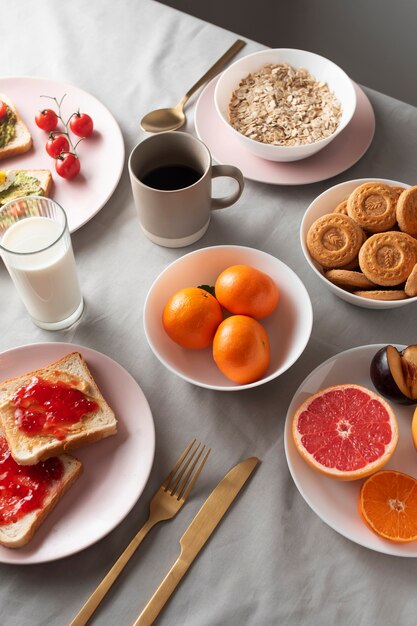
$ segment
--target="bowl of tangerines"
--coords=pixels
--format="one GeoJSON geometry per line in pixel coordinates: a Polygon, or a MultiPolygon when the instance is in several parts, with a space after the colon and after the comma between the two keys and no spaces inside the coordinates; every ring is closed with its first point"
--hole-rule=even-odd
{"type": "Polygon", "coordinates": [[[280,260],[262,251],[242,246],[214,246],[197,250],[181,257],[168,266],[156,279],[149,290],[144,307],[144,327],[147,340],[156,357],[171,371],[185,380],[199,386],[217,390],[239,390],[261,385],[281,375],[300,357],[310,337],[312,326],[312,309],[309,296],[303,284],[296,274],[280,260]]]}

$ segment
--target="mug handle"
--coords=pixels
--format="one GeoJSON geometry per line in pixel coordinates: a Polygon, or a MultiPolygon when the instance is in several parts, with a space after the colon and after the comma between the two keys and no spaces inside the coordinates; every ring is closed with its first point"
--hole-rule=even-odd
{"type": "Polygon", "coordinates": [[[244,188],[244,180],[242,172],[237,167],[230,165],[213,165],[211,175],[212,179],[223,176],[234,178],[238,182],[239,188],[234,193],[229,196],[220,198],[212,198],[211,209],[213,210],[225,208],[235,203],[240,197],[244,188]]]}

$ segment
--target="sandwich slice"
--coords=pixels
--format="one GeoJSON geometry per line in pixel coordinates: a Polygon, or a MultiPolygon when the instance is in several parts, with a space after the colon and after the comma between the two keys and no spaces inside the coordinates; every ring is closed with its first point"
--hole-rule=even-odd
{"type": "Polygon", "coordinates": [[[32,465],[62,453],[116,434],[117,424],[115,414],[106,401],[93,378],[84,359],[80,353],[72,352],[46,367],[0,383],[0,419],[2,428],[13,458],[20,465],[32,465]]]}
{"type": "Polygon", "coordinates": [[[27,127],[21,118],[14,104],[7,95],[0,93],[0,102],[6,105],[4,113],[4,106],[0,107],[4,114],[0,118],[0,160],[15,156],[19,154],[27,152],[32,146],[32,138],[27,127]]]}
{"type": "Polygon", "coordinates": [[[82,472],[83,467],[79,460],[67,454],[62,455],[33,466],[20,466],[12,459],[4,435],[0,432],[0,545],[10,548],[18,548],[28,543],[40,525],[65,494],[82,472]]]}
{"type": "Polygon", "coordinates": [[[17,170],[0,170],[0,207],[12,200],[21,197],[33,195],[42,196],[49,196],[51,192],[53,179],[50,171],[46,169],[34,170],[27,170],[23,169],[17,170]]]}

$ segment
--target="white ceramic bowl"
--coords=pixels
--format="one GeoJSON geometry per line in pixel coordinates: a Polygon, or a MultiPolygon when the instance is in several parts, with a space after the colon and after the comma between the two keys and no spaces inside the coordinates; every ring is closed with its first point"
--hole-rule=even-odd
{"type": "Polygon", "coordinates": [[[146,337],[151,348],[159,360],[170,370],[185,380],[199,386],[211,389],[234,391],[254,387],[265,383],[281,375],[299,358],[308,342],[311,332],[313,319],[310,298],[302,282],[292,270],[278,259],[264,252],[252,248],[237,246],[214,246],[200,249],[182,256],[167,267],[155,280],[148,293],[144,307],[144,326],[146,337]],[[216,278],[225,268],[237,264],[250,265],[270,275],[279,287],[280,299],[277,308],[272,314],[261,321],[268,333],[271,346],[271,362],[268,370],[263,378],[253,383],[242,385],[235,384],[224,376],[217,367],[212,357],[211,348],[200,350],[189,350],[180,347],[169,338],[162,326],[162,313],[166,302],[173,293],[181,288],[206,284],[214,285],[216,278]]]}
{"type": "Polygon", "coordinates": [[[216,110],[228,131],[235,134],[246,148],[254,154],[264,159],[283,162],[300,160],[313,155],[329,144],[346,126],[350,122],[356,107],[356,93],[352,82],[345,72],[333,62],[321,56],[311,52],[293,49],[267,49],[241,58],[228,67],[221,75],[216,85],[214,97],[216,110]],[[316,80],[325,82],[338,99],[342,106],[342,117],[339,125],[334,133],[328,137],[314,143],[297,146],[276,146],[256,141],[245,136],[233,128],[229,123],[228,106],[233,92],[238,86],[241,79],[245,78],[248,74],[258,70],[268,63],[278,64],[287,63],[296,68],[306,68],[316,80]]]}
{"type": "Polygon", "coordinates": [[[408,189],[408,184],[387,179],[375,178],[363,178],[344,182],[330,188],[321,194],[310,204],[305,213],[301,224],[300,233],[301,246],[305,257],[308,263],[314,272],[330,291],[340,298],[352,304],[366,308],[375,309],[388,309],[400,307],[413,303],[417,301],[417,297],[394,301],[383,301],[373,300],[357,296],[333,284],[325,278],[321,267],[310,255],[306,243],[307,234],[310,227],[316,219],[330,212],[341,202],[346,199],[355,188],[366,182],[379,182],[391,185],[398,185],[408,189]]]}

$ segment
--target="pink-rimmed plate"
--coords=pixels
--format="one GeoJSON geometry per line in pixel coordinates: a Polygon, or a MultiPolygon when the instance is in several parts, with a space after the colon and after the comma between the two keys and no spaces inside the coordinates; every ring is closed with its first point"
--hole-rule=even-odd
{"type": "Polygon", "coordinates": [[[0,161],[0,169],[50,169],[54,183],[50,196],[63,207],[67,214],[70,232],[74,232],[90,220],[102,208],[112,195],[122,174],[125,152],[123,139],[119,126],[111,113],[98,99],[78,87],[59,81],[34,77],[0,77],[0,91],[12,100],[32,136],[33,147],[26,153],[0,161]],[[38,111],[44,108],[51,108],[56,110],[55,103],[42,95],[55,97],[59,100],[65,94],[62,109],[65,119],[78,110],[89,114],[94,120],[94,133],[80,143],[77,150],[81,165],[81,173],[74,179],[69,181],[62,178],[55,172],[55,161],[46,153],[45,146],[49,134],[38,128],[34,119],[38,111]]]}
{"type": "MultiPolygon", "coordinates": [[[[359,489],[364,480],[346,481],[339,481],[320,474],[311,468],[296,450],[292,435],[292,422],[295,411],[307,397],[321,389],[335,385],[346,383],[359,384],[374,390],[369,372],[371,360],[376,353],[385,344],[376,344],[356,347],[337,354],[320,365],[307,376],[296,392],[287,412],[284,440],[286,457],[290,472],[297,488],[308,505],[327,525],[346,538],[364,547],[384,554],[405,557],[417,557],[417,541],[403,544],[385,540],[372,532],[361,519],[358,510],[359,489]]],[[[411,431],[411,423],[414,406],[404,406],[390,402],[398,420],[399,434],[398,444],[392,457],[384,468],[399,471],[417,477],[417,454],[413,445],[411,431]]],[[[406,347],[397,345],[398,349],[406,347]]]]}
{"type": "Polygon", "coordinates": [[[216,161],[222,164],[231,164],[239,168],[247,179],[259,182],[280,185],[299,185],[308,184],[328,179],[350,168],[365,154],[371,144],[375,130],[375,116],[368,98],[360,87],[354,83],[357,99],[356,110],[348,126],[326,147],[316,154],[303,160],[285,163],[269,161],[256,156],[242,146],[240,141],[225,129],[224,123],[216,111],[214,101],[214,90],[219,77],[215,77],[205,88],[200,95],[196,105],[194,120],[197,135],[207,145],[216,161]]]}
{"type": "Polygon", "coordinates": [[[140,496],[147,482],[152,466],[155,447],[155,429],[149,405],[139,385],[123,367],[107,356],[92,349],[69,343],[41,343],[21,346],[0,353],[0,380],[11,378],[44,366],[60,358],[69,352],[78,351],[83,355],[103,395],[113,409],[118,420],[118,434],[74,451],[74,455],[82,461],[85,470],[52,512],[41,525],[31,541],[24,547],[17,549],[9,549],[0,545],[0,563],[31,564],[51,561],[71,555],[84,549],[101,539],[117,526],[130,511],[140,496]]]}

